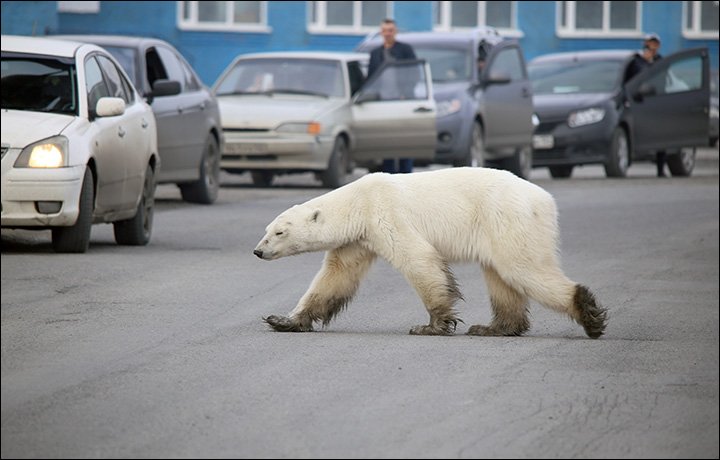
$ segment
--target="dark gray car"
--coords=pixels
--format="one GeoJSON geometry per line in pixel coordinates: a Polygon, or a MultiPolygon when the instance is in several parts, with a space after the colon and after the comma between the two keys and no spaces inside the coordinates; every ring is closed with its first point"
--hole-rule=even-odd
{"type": "Polygon", "coordinates": [[[695,147],[708,146],[709,77],[707,49],[699,48],[684,51],[667,56],[628,80],[628,69],[635,52],[622,50],[604,50],[558,53],[537,57],[530,62],[529,69],[533,85],[535,112],[540,122],[533,138],[533,166],[548,167],[553,178],[569,178],[575,165],[603,164],[608,177],[625,177],[632,162],[654,160],[656,150],[668,151],[667,164],[673,176],[690,176],[695,163],[695,147]]]}
{"type": "MultiPolygon", "coordinates": [[[[464,32],[419,32],[398,34],[397,40],[411,45],[417,56],[430,64],[437,110],[437,136],[435,162],[463,166],[495,166],[509,170],[523,178],[529,177],[532,166],[533,105],[531,88],[522,51],[517,41],[504,39],[491,27],[464,32]],[[480,57],[484,64],[481,71],[477,63],[480,57]]],[[[355,49],[368,53],[383,42],[378,35],[365,40],[355,49]]]]}
{"type": "Polygon", "coordinates": [[[96,44],[104,48],[118,60],[133,81],[134,85],[152,107],[157,123],[158,146],[161,162],[158,183],[177,183],[184,201],[211,205],[216,199],[219,191],[220,155],[223,139],[218,102],[207,86],[203,84],[192,68],[176,49],[165,41],[152,38],[125,36],[84,35],[66,35],[57,37],[96,44]]]}

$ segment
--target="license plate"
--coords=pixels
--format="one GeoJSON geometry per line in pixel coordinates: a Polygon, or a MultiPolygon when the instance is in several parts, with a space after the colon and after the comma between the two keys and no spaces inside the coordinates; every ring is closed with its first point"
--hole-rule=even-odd
{"type": "Polygon", "coordinates": [[[231,154],[263,154],[268,152],[267,144],[253,143],[226,143],[225,148],[225,152],[231,154]]]}
{"type": "Polygon", "coordinates": [[[533,149],[549,149],[553,148],[554,144],[554,137],[551,135],[533,135],[533,149]]]}

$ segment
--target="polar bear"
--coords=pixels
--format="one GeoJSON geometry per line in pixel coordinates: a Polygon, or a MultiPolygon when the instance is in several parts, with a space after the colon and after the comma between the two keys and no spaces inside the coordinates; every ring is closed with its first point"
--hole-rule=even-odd
{"type": "Polygon", "coordinates": [[[455,305],[462,297],[450,268],[451,263],[473,262],[480,263],[489,292],[493,316],[490,325],[472,325],[467,332],[471,335],[496,336],[522,335],[529,329],[528,304],[530,298],[549,308],[567,315],[582,326],[589,337],[598,339],[605,330],[607,313],[588,288],[567,278],[559,265],[557,211],[554,197],[538,186],[503,170],[465,167],[401,174],[374,173],[284,211],[266,227],[266,233],[253,251],[258,258],[270,260],[312,251],[327,251],[322,267],[297,305],[287,317],[273,315],[263,319],[276,331],[311,332],[316,321],[325,326],[351,301],[362,279],[377,256],[382,257],[403,274],[421,298],[430,316],[429,324],[412,327],[410,335],[452,335],[459,320],[455,305]]]}

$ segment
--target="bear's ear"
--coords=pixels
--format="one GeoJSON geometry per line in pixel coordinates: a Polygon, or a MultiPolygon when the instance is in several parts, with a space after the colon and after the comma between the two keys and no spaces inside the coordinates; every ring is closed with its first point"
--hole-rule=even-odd
{"type": "Polygon", "coordinates": [[[321,213],[319,209],[315,209],[312,213],[310,217],[310,221],[313,222],[318,222],[321,213]]]}

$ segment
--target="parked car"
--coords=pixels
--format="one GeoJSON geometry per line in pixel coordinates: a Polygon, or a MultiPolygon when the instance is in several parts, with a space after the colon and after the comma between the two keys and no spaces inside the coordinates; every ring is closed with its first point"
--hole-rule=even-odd
{"type": "Polygon", "coordinates": [[[123,67],[140,93],[151,106],[155,114],[158,128],[158,146],[163,166],[157,177],[159,183],[174,183],[178,185],[183,199],[188,202],[210,204],[216,200],[220,188],[219,173],[220,152],[223,142],[220,116],[217,101],[208,87],[204,85],[191,66],[173,46],[162,40],[143,37],[95,35],[68,35],[56,37],[91,43],[101,46],[111,53],[123,67]]]}
{"type": "Polygon", "coordinates": [[[368,54],[331,52],[270,52],[238,56],[224,71],[212,88],[218,99],[226,142],[221,161],[221,168],[232,173],[250,172],[254,183],[260,186],[269,186],[276,175],[313,171],[324,186],[334,188],[343,184],[356,165],[369,167],[386,157],[409,157],[419,159],[431,159],[434,154],[435,126],[435,106],[427,64],[422,61],[400,61],[384,68],[366,81],[362,69],[367,67],[368,54]]]}
{"type": "MultiPolygon", "coordinates": [[[[438,107],[436,150],[434,162],[459,166],[486,165],[504,168],[523,178],[528,178],[532,167],[533,104],[530,84],[522,51],[517,41],[504,39],[491,27],[464,32],[419,32],[398,34],[397,40],[411,45],[417,57],[426,60],[431,68],[435,99],[438,107]],[[477,64],[480,59],[484,64],[481,72],[477,64]]],[[[382,44],[381,36],[374,36],[363,41],[355,50],[367,52],[382,44]]]]}
{"type": "Polygon", "coordinates": [[[528,66],[533,86],[535,112],[539,119],[534,138],[533,167],[548,167],[553,178],[569,178],[575,166],[586,164],[603,164],[607,177],[625,177],[629,167],[634,161],[654,160],[656,150],[668,151],[667,164],[673,176],[689,176],[695,165],[695,147],[708,145],[709,72],[707,50],[703,48],[683,51],[667,56],[628,80],[624,77],[635,52],[620,50],[605,50],[557,53],[534,58],[528,66]]]}
{"type": "Polygon", "coordinates": [[[88,249],[92,223],[113,223],[116,243],[126,245],[146,245],[151,237],[154,206],[155,174],[159,167],[155,121],[152,110],[139,95],[120,66],[109,53],[94,45],[59,40],[2,35],[1,134],[2,156],[2,228],[52,229],[52,245],[57,252],[83,253],[88,249]]]}

